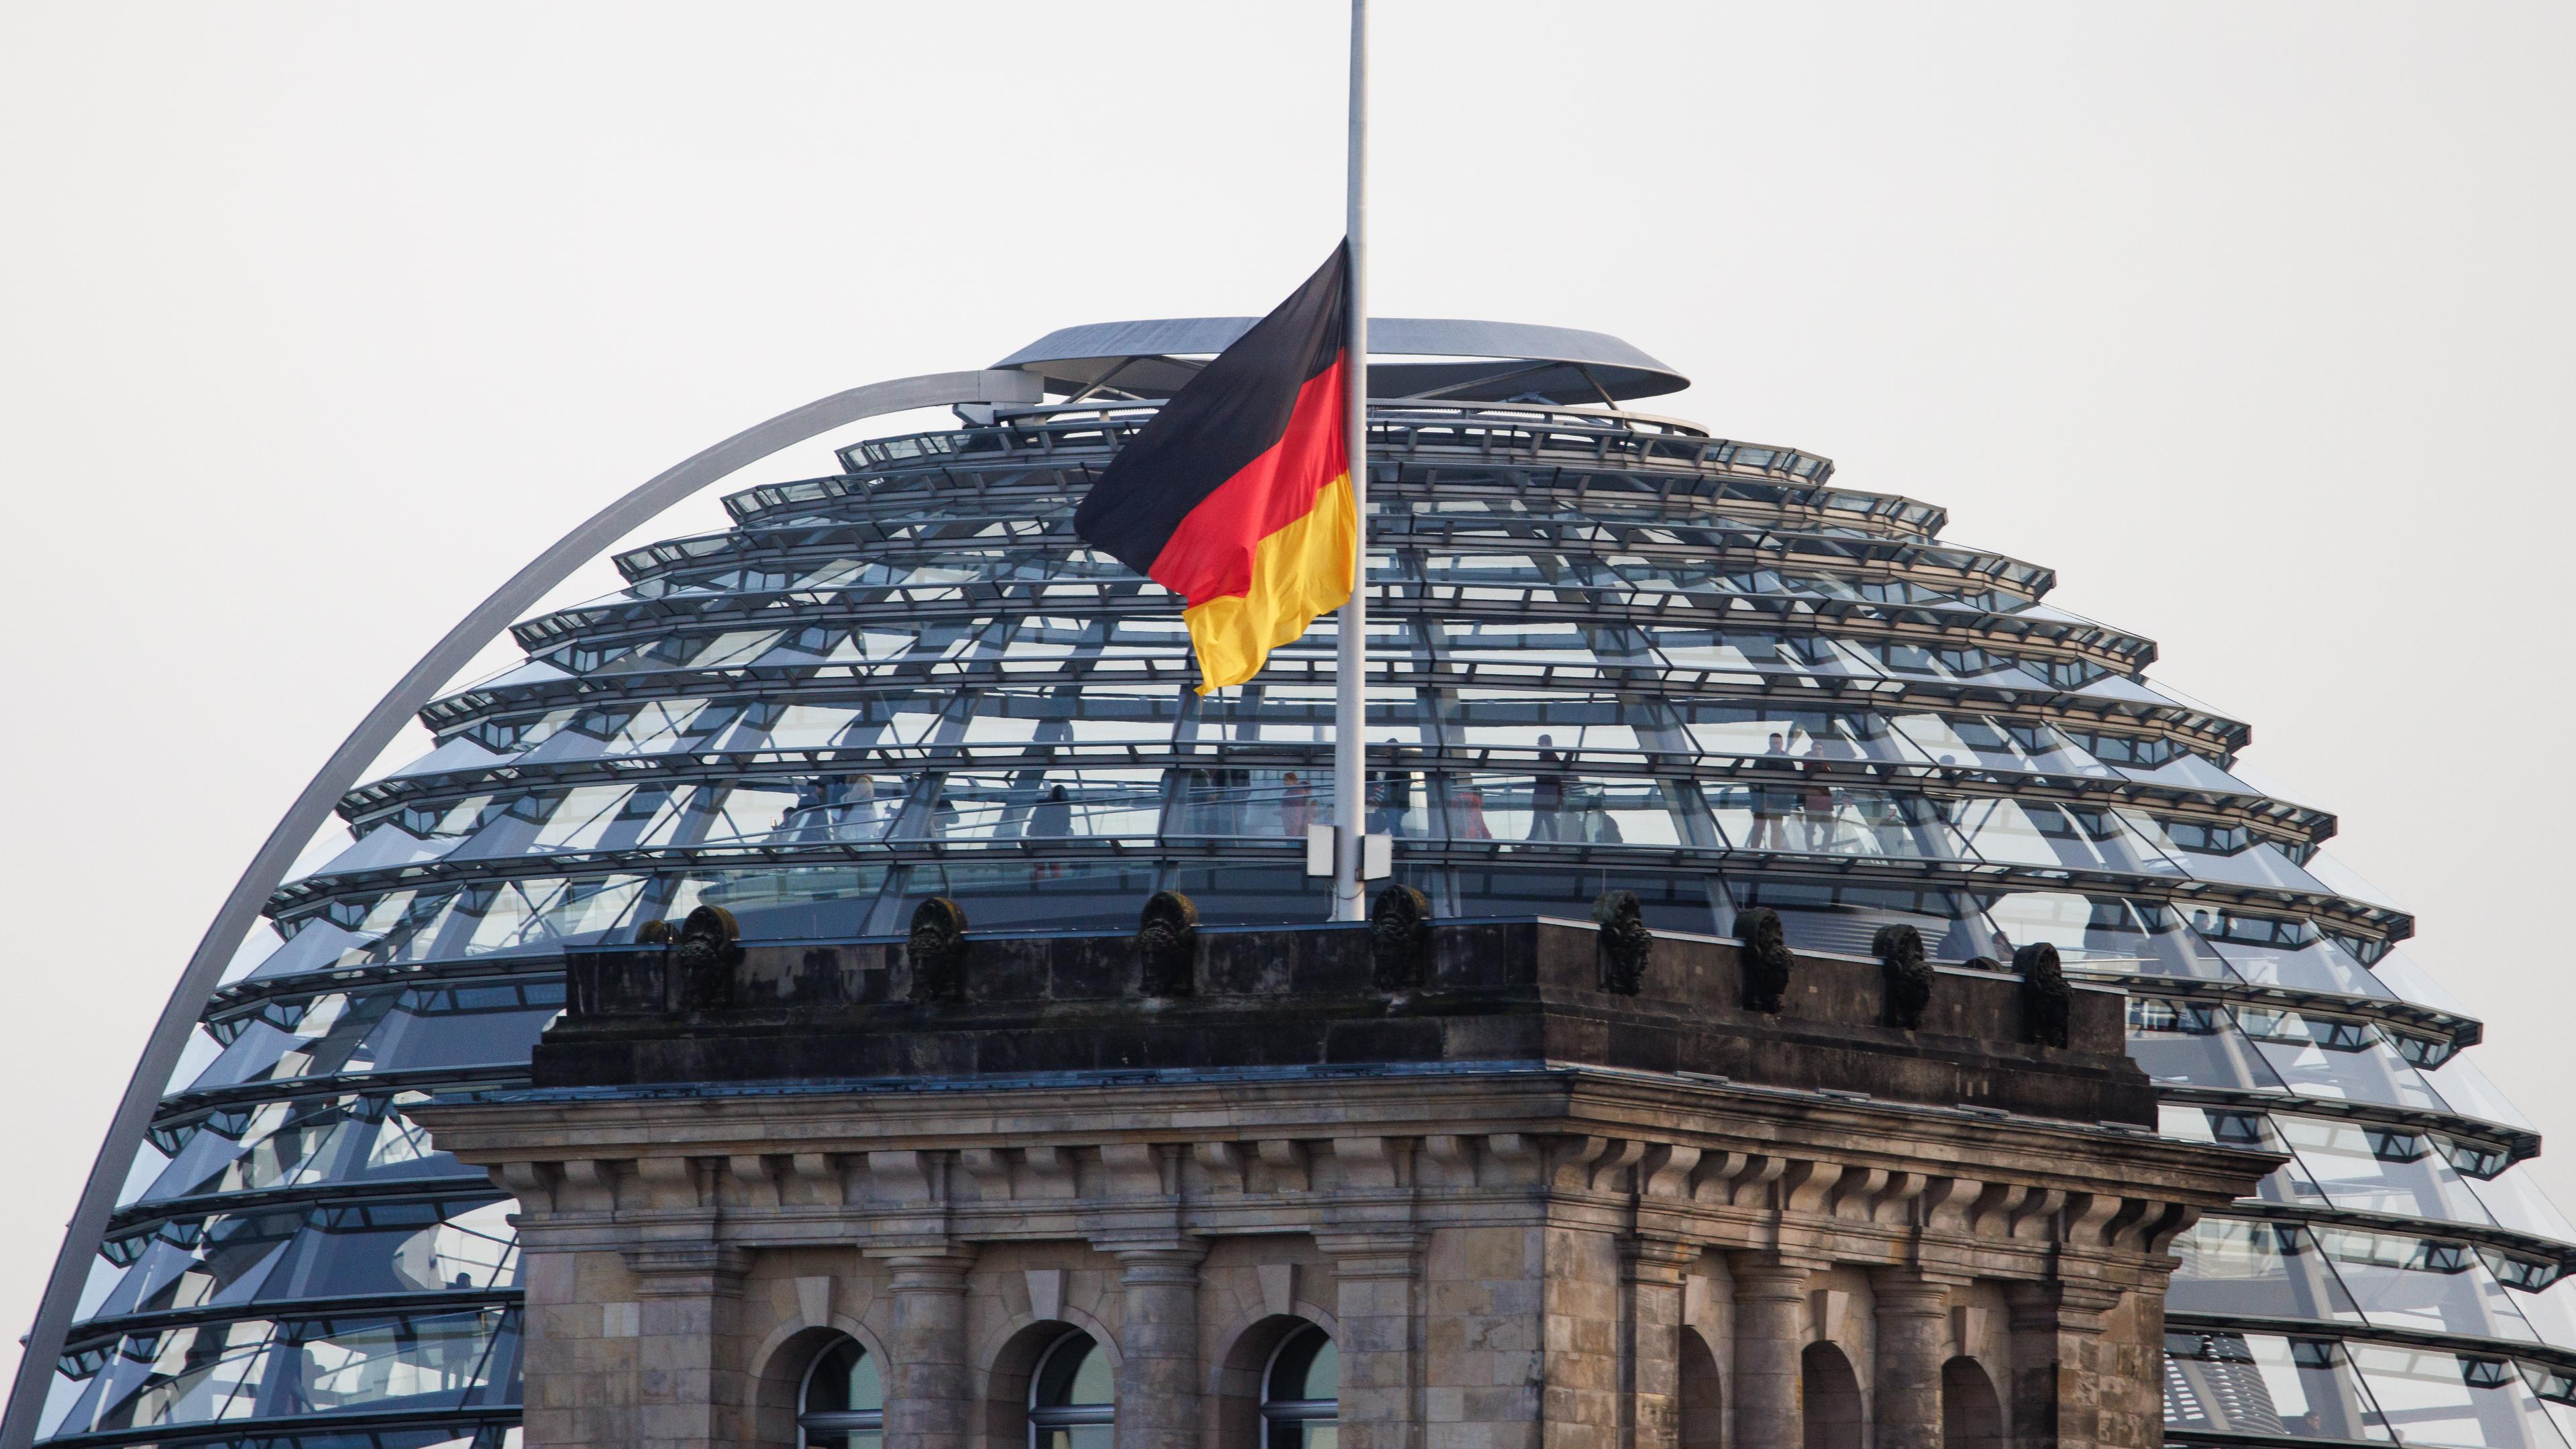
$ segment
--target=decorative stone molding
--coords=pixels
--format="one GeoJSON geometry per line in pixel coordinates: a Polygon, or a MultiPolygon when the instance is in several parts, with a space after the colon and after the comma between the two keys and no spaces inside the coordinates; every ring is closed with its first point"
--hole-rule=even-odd
{"type": "Polygon", "coordinates": [[[1921,935],[1912,925],[1889,925],[1878,930],[1871,951],[1881,960],[1884,979],[1886,1024],[1910,1032],[1919,1028],[1932,997],[1936,976],[1927,959],[1921,935]]]}
{"type": "Polygon", "coordinates": [[[1415,989],[1422,985],[1431,953],[1431,902],[1420,890],[1393,883],[1380,892],[1371,910],[1371,954],[1373,981],[1377,991],[1393,994],[1415,989]]]}
{"type": "Polygon", "coordinates": [[[669,952],[686,1010],[719,1011],[734,1005],[735,972],[743,959],[738,923],[729,911],[720,906],[700,905],[686,917],[669,952]]]}
{"type": "Polygon", "coordinates": [[[1777,1015],[1784,1009],[1786,991],[1790,982],[1794,960],[1786,941],[1785,931],[1776,912],[1761,906],[1739,913],[1735,927],[1742,940],[1742,999],[1745,1010],[1777,1015]]]}
{"type": "Polygon", "coordinates": [[[1144,906],[1136,941],[1140,962],[1140,993],[1149,997],[1173,997],[1193,995],[1199,914],[1194,904],[1186,894],[1167,890],[1155,893],[1144,906]]]}
{"type": "Polygon", "coordinates": [[[2040,942],[2018,948],[2014,956],[2014,968],[2022,983],[2021,994],[2025,1039],[2046,1046],[2065,1047],[2068,1040],[2069,985],[2064,975],[2056,946],[2047,942],[2040,942]]]}
{"type": "Polygon", "coordinates": [[[1626,889],[1602,892],[1593,905],[1593,918],[1598,928],[1601,990],[1618,996],[1636,996],[1640,991],[1653,954],[1654,938],[1642,919],[1642,911],[1635,893],[1626,889]]]}
{"type": "Polygon", "coordinates": [[[929,897],[915,907],[904,951],[911,970],[910,1000],[916,1003],[950,1002],[964,996],[967,919],[963,908],[945,897],[929,897]]]}

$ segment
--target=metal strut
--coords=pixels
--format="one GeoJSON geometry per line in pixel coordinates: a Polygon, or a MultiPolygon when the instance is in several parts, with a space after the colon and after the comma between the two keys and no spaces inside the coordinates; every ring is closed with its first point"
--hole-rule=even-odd
{"type": "Polygon", "coordinates": [[[172,991],[115,1113],[65,1234],[15,1376],[0,1434],[0,1449],[29,1449],[94,1255],[151,1117],[227,964],[284,875],[345,794],[414,716],[497,635],[603,549],[705,487],[784,448],[848,424],[891,413],[971,403],[1027,404],[1042,401],[1040,378],[1030,372],[981,370],[923,375],[866,385],[819,399],[721,441],[632,490],[582,523],[524,567],[455,626],[388,691],[306,786],[237,881],[172,991]]]}

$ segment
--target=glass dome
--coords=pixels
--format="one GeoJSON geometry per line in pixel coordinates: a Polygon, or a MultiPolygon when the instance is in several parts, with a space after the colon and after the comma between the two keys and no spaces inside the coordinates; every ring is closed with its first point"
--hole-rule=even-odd
{"type": "MultiPolygon", "coordinates": [[[[2561,1449],[2576,1432],[2576,1235],[2519,1168],[2538,1136],[2458,1053],[2480,1029],[2396,950],[2412,922],[2319,852],[2335,821],[2238,769],[2247,727],[2147,681],[2151,642],[2048,605],[2051,571],[1942,540],[1939,507],[1840,486],[1825,459],[1607,408],[1391,402],[1373,409],[1368,800],[1405,879],[1447,917],[1585,913],[1604,887],[1634,889],[1658,928],[1724,934],[1747,906],[1777,908],[1798,947],[1862,952],[1883,924],[1916,924],[1939,959],[1996,958],[2045,939],[2076,969],[2128,985],[2136,1056],[2166,1090],[2166,1131],[2292,1153],[2259,1193],[2184,1237],[2168,1315],[2168,1436],[2178,1442],[2322,1439],[2561,1449]]],[[[898,934],[912,901],[948,895],[978,928],[1128,927],[1151,891],[1184,890],[1212,922],[1309,922],[1328,915],[1325,883],[1303,875],[1303,832],[1332,795],[1333,626],[1324,620],[1248,686],[1199,697],[1177,600],[1071,537],[1073,502],[1153,404],[1094,398],[851,447],[839,473],[731,496],[731,528],[626,554],[620,593],[518,624],[525,662],[428,707],[436,748],[345,797],[346,842],[279,891],[166,1098],[93,1270],[42,1428],[57,1443],[497,1444],[517,1419],[517,1261],[504,1198],[429,1145],[403,1114],[428,1093],[513,1080],[562,998],[560,950],[718,902],[759,940],[898,934]]]]}

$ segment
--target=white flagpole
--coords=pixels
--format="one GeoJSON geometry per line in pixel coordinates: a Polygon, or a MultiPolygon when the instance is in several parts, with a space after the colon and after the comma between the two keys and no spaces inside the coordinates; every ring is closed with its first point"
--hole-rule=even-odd
{"type": "Polygon", "coordinates": [[[1366,416],[1368,387],[1365,243],[1366,0],[1351,0],[1346,238],[1348,247],[1347,360],[1349,382],[1347,452],[1357,527],[1352,594],[1339,612],[1335,757],[1335,826],[1334,920],[1355,922],[1365,918],[1365,884],[1362,879],[1365,820],[1365,761],[1366,573],[1368,554],[1366,416]]]}

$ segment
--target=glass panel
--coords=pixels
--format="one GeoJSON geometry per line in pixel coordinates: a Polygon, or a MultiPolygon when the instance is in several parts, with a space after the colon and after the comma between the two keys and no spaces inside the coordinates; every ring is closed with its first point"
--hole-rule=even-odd
{"type": "Polygon", "coordinates": [[[2455,1055],[2428,1076],[2431,1084],[2452,1110],[2469,1116],[2534,1131],[2533,1124],[2506,1098],[2468,1057],[2455,1055]]]}
{"type": "Polygon", "coordinates": [[[701,846],[875,840],[883,835],[898,815],[909,786],[904,777],[860,772],[778,776],[754,776],[699,791],[690,824],[701,846]]]}
{"type": "Polygon", "coordinates": [[[1032,863],[933,862],[908,867],[901,894],[907,902],[935,894],[958,900],[976,929],[1037,928],[1133,928],[1139,904],[1156,890],[1153,863],[1085,860],[1065,862],[1060,871],[1039,879],[1032,863]]]}
{"type": "Polygon", "coordinates": [[[2220,1433],[2387,1441],[2394,1437],[2342,1347],[2332,1340],[2288,1338],[2274,1335],[2172,1331],[2166,1334],[2165,1421],[2169,1429],[2220,1433]]]}
{"type": "Polygon", "coordinates": [[[300,1205],[168,1220],[138,1239],[122,1240],[113,1251],[130,1257],[105,1296],[86,1317],[187,1309],[210,1304],[248,1304],[286,1298],[502,1288],[516,1283],[517,1259],[510,1201],[369,1201],[346,1204],[300,1205]]]}
{"type": "Polygon", "coordinates": [[[2543,1341],[2563,1349],[2576,1349],[2576,1278],[2563,1278],[2543,1291],[2531,1293],[2514,1293],[2513,1304],[2543,1341]]]}
{"type": "Polygon", "coordinates": [[[2050,773],[2109,778],[2116,774],[2056,731],[2044,725],[2028,725],[1975,716],[1943,716],[1927,713],[1912,713],[1895,717],[1894,726],[1925,756],[1943,764],[2036,773],[2050,773]]]}
{"type": "Polygon", "coordinates": [[[337,1073],[475,1065],[522,1065],[546,1023],[562,1008],[564,997],[560,982],[504,980],[269,999],[247,1015],[230,1017],[220,1025],[234,1037],[221,1056],[193,1081],[196,1089],[337,1073]]]}
{"type": "Polygon", "coordinates": [[[1670,668],[1691,673],[1710,673],[1754,684],[1773,674],[1796,678],[1877,679],[1885,676],[1865,651],[1838,641],[1702,629],[1653,626],[1642,631],[1670,668]]]}
{"type": "Polygon", "coordinates": [[[1666,715],[1650,703],[1615,694],[1460,689],[1440,701],[1442,724],[1448,737],[1466,748],[1515,751],[1554,750],[1561,754],[1641,756],[1651,751],[1676,749],[1666,715]]]}
{"type": "Polygon", "coordinates": [[[2130,999],[2128,1013],[2130,1054],[2150,1076],[2159,1083],[2232,1087],[2247,1090],[2280,1091],[2283,1085],[2225,1008],[2142,996],[2130,999]]]}
{"type": "Polygon", "coordinates": [[[71,1433],[339,1411],[455,1408],[501,1402],[516,1370],[517,1312],[495,1308],[405,1317],[361,1316],[323,1320],[249,1320],[184,1326],[125,1338],[85,1391],[60,1430],[71,1433]]]}
{"type": "Polygon", "coordinates": [[[1851,711],[1800,710],[1779,705],[1684,699],[1670,705],[1686,739],[1710,756],[1786,760],[1812,753],[1827,760],[1922,763],[1930,758],[1879,714],[1851,711]]]}
{"type": "Polygon", "coordinates": [[[2370,1027],[2355,1022],[2252,1007],[2238,1007],[2234,1016],[2276,1073],[2294,1092],[2313,1097],[2371,1102],[2439,1111],[2444,1104],[2424,1083],[2419,1073],[2370,1027]]]}
{"type": "Polygon", "coordinates": [[[2167,1306],[2174,1312],[2360,1322],[2362,1315],[2306,1229],[2296,1224],[2207,1217],[2174,1242],[2172,1249],[2182,1263],[2172,1279],[2167,1306]]]}
{"type": "Polygon", "coordinates": [[[1945,802],[1946,813],[1977,857],[1993,862],[2041,866],[2177,873],[2161,856],[2146,861],[2130,848],[2116,816],[2106,812],[2074,812],[2053,804],[1998,798],[1967,798],[1945,802]]]}
{"type": "Polygon", "coordinates": [[[1265,838],[1303,843],[1310,825],[1331,823],[1332,783],[1330,770],[1211,768],[1190,770],[1183,777],[1172,828],[1174,834],[1265,838]]]}
{"type": "Polygon", "coordinates": [[[2195,933],[2250,983],[2367,997],[2385,997],[2391,994],[2372,973],[2330,940],[2311,940],[2295,945],[2273,945],[2224,939],[2217,914],[2200,907],[2190,914],[2195,933]]]}
{"type": "Polygon", "coordinates": [[[1729,880],[1727,889],[1738,909],[1764,905],[1780,913],[1787,938],[1793,949],[1868,955],[1877,931],[1886,925],[1912,925],[1921,933],[1931,958],[1954,961],[1996,954],[1992,932],[1951,893],[1759,878],[1729,880]]]}
{"type": "Polygon", "coordinates": [[[2473,1223],[2489,1222],[2487,1214],[2456,1173],[2423,1135],[2351,1122],[2325,1120],[2275,1113],[2272,1118],[2308,1175],[2337,1207],[2473,1223]]]}
{"type": "Polygon", "coordinates": [[[1162,813],[1163,775],[1159,770],[1097,771],[1028,771],[1008,773],[948,774],[939,783],[936,802],[902,833],[955,841],[1002,841],[1121,837],[1149,840],[1156,835],[1162,813]]]}
{"type": "Polygon", "coordinates": [[[2576,1243],[2576,1230],[2537,1185],[2525,1166],[2515,1166],[2489,1180],[2465,1180],[2463,1185],[2502,1226],[2565,1243],[2576,1243]]]}
{"type": "Polygon", "coordinates": [[[2460,1000],[2428,975],[2401,949],[2391,947],[2371,966],[2372,973],[2389,989],[2402,998],[2432,1006],[2440,1010],[2463,1016],[2473,1015],[2460,1000]]]}
{"type": "Polygon", "coordinates": [[[1693,830],[1689,813],[1673,787],[1661,781],[1584,776],[1566,782],[1565,829],[1571,838],[1599,845],[1674,846],[1707,843],[1704,832],[1693,830]]]}
{"type": "Polygon", "coordinates": [[[2386,1418],[2403,1442],[2412,1445],[2461,1446],[2465,1449],[2564,1449],[2564,1443],[2537,1401],[2510,1366],[2499,1361],[2480,1362],[2439,1350],[2353,1342],[2346,1347],[2386,1418]]]}
{"type": "Polygon", "coordinates": [[[1760,777],[1751,782],[1704,787],[1723,836],[1740,849],[1848,856],[1919,859],[1963,859],[1963,847],[1934,804],[1922,797],[1874,789],[1835,787],[1822,775],[1801,779],[1760,777]]]}
{"type": "Polygon", "coordinates": [[[865,933],[868,916],[884,886],[888,868],[874,863],[781,869],[699,872],[670,885],[670,899],[661,909],[663,919],[680,921],[699,904],[721,905],[735,914],[745,940],[796,940],[865,933]]]}
{"type": "Polygon", "coordinates": [[[2090,970],[2205,976],[2211,973],[2192,957],[2190,940],[2169,908],[2153,902],[2059,891],[2028,891],[1993,897],[1985,907],[1993,934],[1992,958],[2008,962],[2017,947],[2044,941],[2055,945],[2068,964],[2090,970]]]}
{"type": "Polygon", "coordinates": [[[2168,843],[2172,858],[2195,879],[2259,888],[2327,895],[2325,888],[2269,842],[2255,841],[2233,850],[2191,849],[2168,843]]]}
{"type": "Polygon", "coordinates": [[[843,1337],[826,1350],[808,1374],[798,1423],[806,1449],[880,1449],[883,1433],[884,1388],[877,1364],[856,1342],[843,1337]]]}
{"type": "Polygon", "coordinates": [[[2537,1337],[2509,1300],[2510,1296],[2466,1245],[2460,1243],[2321,1225],[2313,1231],[2348,1290],[2373,1325],[2504,1339],[2533,1339],[2537,1337]]]}

